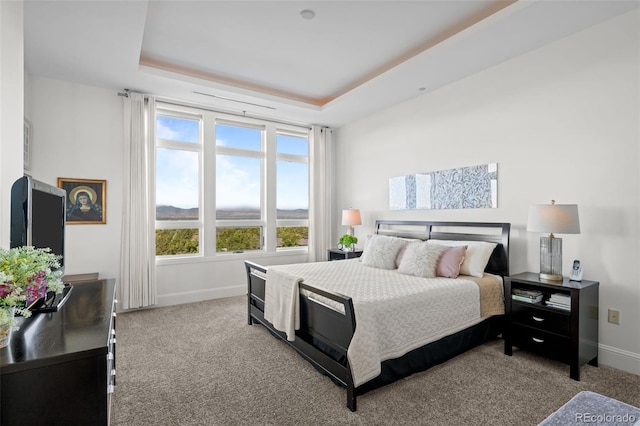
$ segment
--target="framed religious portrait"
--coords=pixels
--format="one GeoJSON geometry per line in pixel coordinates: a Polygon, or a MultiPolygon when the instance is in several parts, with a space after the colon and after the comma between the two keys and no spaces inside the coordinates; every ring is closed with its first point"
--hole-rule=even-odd
{"type": "Polygon", "coordinates": [[[58,187],[66,190],[67,195],[66,206],[66,224],[106,224],[106,180],[77,179],[67,178],[58,178],[58,187]]]}

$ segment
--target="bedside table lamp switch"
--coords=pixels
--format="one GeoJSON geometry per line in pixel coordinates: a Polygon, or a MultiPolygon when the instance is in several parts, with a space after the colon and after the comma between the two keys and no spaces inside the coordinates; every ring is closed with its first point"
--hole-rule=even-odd
{"type": "Polygon", "coordinates": [[[552,200],[550,205],[534,205],[530,207],[528,217],[527,230],[533,232],[548,233],[549,235],[540,238],[540,278],[545,280],[558,281],[563,281],[562,268],[562,239],[554,236],[555,233],[562,234],[580,234],[580,228],[577,204],[555,204],[555,200],[552,200]]]}

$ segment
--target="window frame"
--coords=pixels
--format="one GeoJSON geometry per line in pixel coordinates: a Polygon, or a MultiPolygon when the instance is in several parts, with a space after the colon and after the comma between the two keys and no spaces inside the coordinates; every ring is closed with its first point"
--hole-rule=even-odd
{"type": "MultiPolygon", "coordinates": [[[[265,218],[265,212],[264,193],[266,189],[264,174],[267,165],[265,160],[266,156],[265,133],[265,126],[261,124],[256,123],[252,120],[247,122],[216,117],[213,123],[215,135],[215,125],[221,124],[226,126],[243,127],[261,131],[260,151],[221,146],[217,146],[217,133],[214,139],[214,152],[213,159],[217,172],[217,155],[225,155],[259,159],[261,180],[260,185],[260,219],[239,220],[217,219],[217,203],[213,210],[215,218],[215,226],[213,230],[214,238],[213,246],[217,255],[225,256],[239,253],[233,252],[217,252],[217,240],[215,240],[216,232],[217,228],[222,227],[228,228],[229,227],[239,228],[250,227],[259,227],[261,230],[261,248],[258,250],[247,250],[242,253],[252,253],[265,251],[266,244],[265,235],[267,232],[265,218]]],[[[214,194],[213,198],[215,203],[216,197],[217,173],[214,177],[214,194]]]]}
{"type": "Polygon", "coordinates": [[[157,116],[165,116],[199,121],[198,138],[198,142],[179,141],[155,137],[154,152],[154,164],[152,168],[153,172],[151,178],[153,184],[153,188],[152,192],[154,200],[153,205],[153,218],[155,222],[154,233],[155,240],[155,230],[162,229],[189,229],[193,228],[198,229],[198,253],[187,253],[176,255],[156,255],[156,259],[183,257],[193,258],[202,256],[204,243],[202,238],[203,232],[203,209],[201,208],[203,201],[203,175],[202,177],[204,155],[203,128],[204,119],[203,115],[198,111],[188,107],[161,103],[157,103],[154,115],[154,125],[156,129],[155,135],[157,135],[157,116]],[[180,150],[190,152],[196,152],[198,155],[198,163],[199,167],[198,174],[198,220],[158,220],[156,212],[157,204],[155,199],[156,192],[157,153],[159,148],[180,150]]]}
{"type": "MultiPolygon", "coordinates": [[[[310,196],[310,153],[309,132],[304,133],[288,128],[280,128],[282,127],[276,129],[275,135],[276,143],[273,149],[276,151],[276,155],[274,167],[276,171],[276,180],[277,178],[277,165],[278,161],[286,161],[307,164],[308,182],[307,196],[308,198],[308,206],[307,210],[309,210],[310,196]],[[307,141],[307,156],[284,153],[277,153],[277,136],[282,135],[291,137],[304,138],[306,137],[307,141]]],[[[276,198],[276,229],[282,227],[309,227],[308,211],[307,219],[277,219],[277,200],[276,198]]],[[[294,247],[276,247],[276,250],[281,252],[295,250],[304,246],[298,246],[294,247]]],[[[276,196],[277,194],[277,181],[273,187],[276,188],[276,196]]]]}
{"type": "MultiPolygon", "coordinates": [[[[157,126],[157,116],[164,116],[200,120],[198,143],[155,138],[153,172],[151,177],[153,197],[156,195],[156,187],[155,160],[158,148],[167,148],[198,152],[198,179],[199,185],[198,204],[198,220],[156,220],[155,198],[153,202],[155,229],[180,229],[197,228],[199,237],[198,253],[173,255],[156,255],[156,261],[161,263],[190,262],[201,260],[218,260],[238,257],[286,254],[308,254],[308,246],[285,247],[277,248],[277,227],[309,227],[309,219],[277,219],[277,161],[283,160],[308,164],[309,173],[311,160],[310,143],[311,131],[310,127],[289,124],[235,115],[193,106],[181,105],[157,100],[153,123],[157,126]],[[260,159],[260,219],[238,220],[218,219],[216,211],[216,164],[218,155],[235,155],[260,159]],[[261,227],[261,250],[246,250],[240,253],[234,252],[217,252],[216,231],[220,227],[261,227]],[[261,130],[261,142],[260,151],[216,145],[216,124],[250,128],[261,130]],[[278,134],[306,139],[308,144],[308,155],[278,154],[276,140],[278,134]],[[207,219],[212,215],[216,220],[207,219]]],[[[309,174],[307,197],[310,197],[311,178],[309,174]]],[[[309,209],[310,198],[307,205],[309,209]]]]}

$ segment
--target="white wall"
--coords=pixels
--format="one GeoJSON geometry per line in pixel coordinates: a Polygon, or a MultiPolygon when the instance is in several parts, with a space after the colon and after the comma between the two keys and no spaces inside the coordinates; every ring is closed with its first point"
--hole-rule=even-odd
{"type": "Polygon", "coordinates": [[[157,268],[158,298],[158,306],[165,306],[217,298],[221,298],[242,295],[247,293],[247,279],[243,260],[251,260],[263,265],[268,265],[307,262],[307,254],[298,253],[278,256],[259,254],[225,255],[218,258],[168,261],[159,262],[157,268]]]}
{"type": "Polygon", "coordinates": [[[0,248],[10,248],[10,224],[11,186],[15,180],[23,175],[23,134],[24,104],[23,81],[24,76],[23,33],[23,2],[0,2],[0,185],[0,248]]]}
{"type": "MultiPolygon", "coordinates": [[[[481,221],[503,221],[512,223],[511,272],[539,271],[539,235],[526,232],[528,205],[556,200],[560,203],[578,203],[582,230],[581,235],[562,235],[564,246],[564,274],[569,275],[571,259],[581,259],[585,268],[585,279],[600,281],[600,362],[640,374],[640,285],[639,210],[640,202],[639,13],[635,11],[499,65],[446,87],[340,128],[337,133],[337,210],[351,206],[361,209],[364,225],[356,228],[356,235],[361,237],[371,232],[376,218],[481,221]],[[388,206],[388,181],[390,177],[485,163],[498,162],[498,209],[492,209],[390,212],[388,206]],[[621,311],[620,325],[608,324],[607,308],[621,311]]],[[[335,236],[344,230],[336,228],[335,236]]]]}
{"type": "Polygon", "coordinates": [[[26,87],[28,97],[26,111],[32,125],[32,178],[57,186],[58,177],[106,180],[106,224],[66,224],[65,273],[70,274],[97,272],[104,278],[119,277],[122,201],[123,135],[122,100],[114,91],[85,86],[28,75],[26,87]]]}

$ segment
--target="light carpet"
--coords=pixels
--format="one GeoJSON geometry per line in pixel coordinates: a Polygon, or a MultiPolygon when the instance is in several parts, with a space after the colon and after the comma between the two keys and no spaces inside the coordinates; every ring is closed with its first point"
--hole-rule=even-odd
{"type": "Polygon", "coordinates": [[[588,390],[640,407],[640,376],[607,367],[582,366],[580,382],[569,379],[569,366],[515,349],[512,357],[503,354],[503,341],[496,339],[465,353],[445,363],[358,397],[358,411],[352,412],[346,408],[346,391],[316,370],[292,349],[274,337],[261,325],[247,325],[246,297],[236,297],[119,314],[117,326],[117,384],[112,403],[112,426],[153,425],[480,425],[537,425],[581,391],[588,390]]]}

